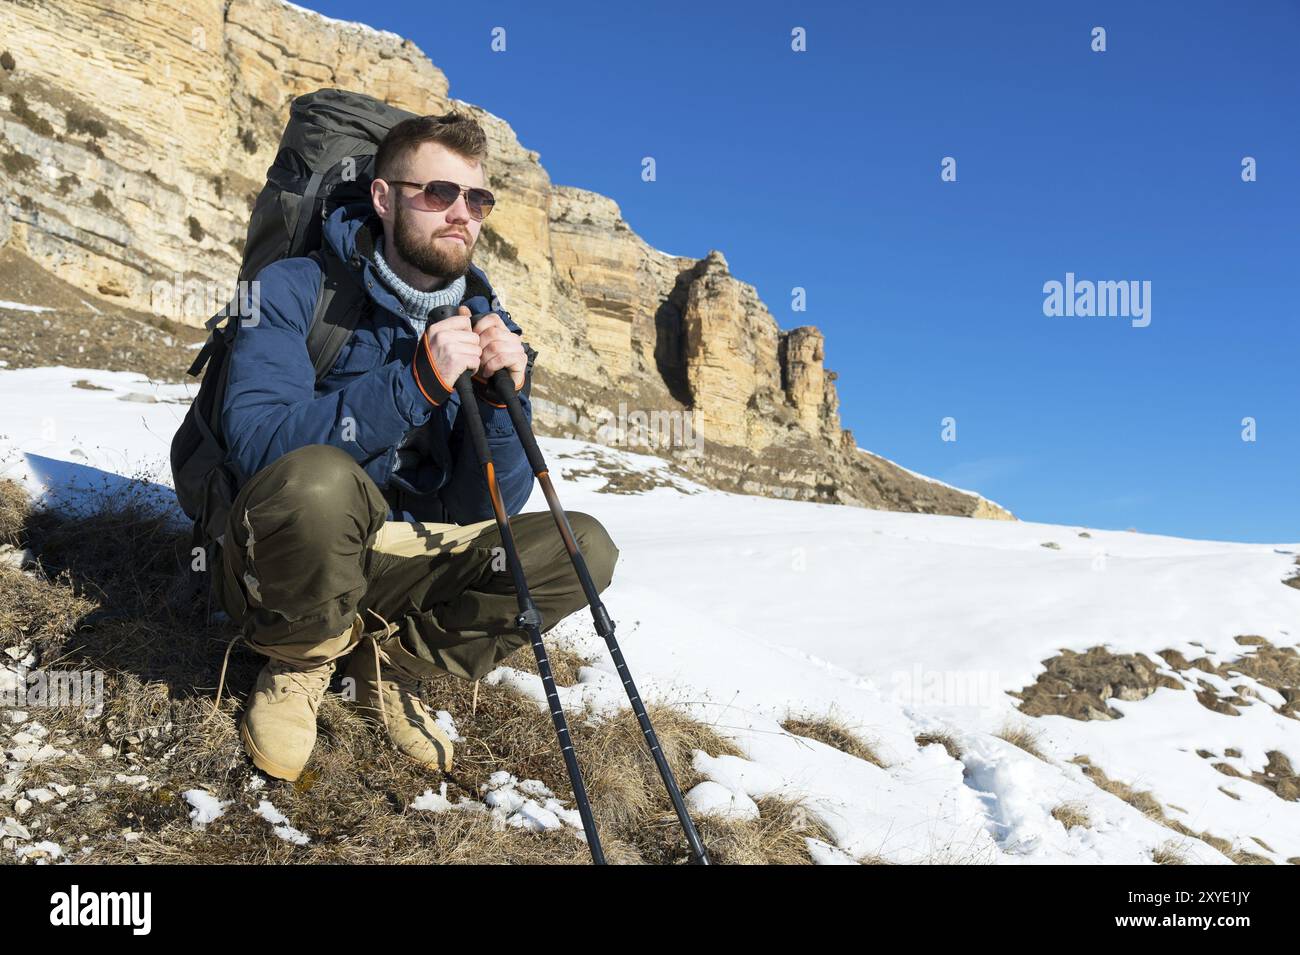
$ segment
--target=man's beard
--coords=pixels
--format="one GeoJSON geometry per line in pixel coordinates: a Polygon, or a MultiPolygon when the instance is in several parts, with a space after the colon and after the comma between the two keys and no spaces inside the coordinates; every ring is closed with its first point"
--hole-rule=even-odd
{"type": "MultiPolygon", "coordinates": [[[[398,203],[395,210],[394,241],[397,251],[403,260],[419,271],[444,283],[455,279],[465,274],[472,258],[472,247],[467,243],[449,247],[438,246],[438,238],[432,238],[418,227],[418,217],[408,216],[405,207],[398,203]]],[[[455,233],[455,227],[447,227],[445,234],[455,233]]]]}

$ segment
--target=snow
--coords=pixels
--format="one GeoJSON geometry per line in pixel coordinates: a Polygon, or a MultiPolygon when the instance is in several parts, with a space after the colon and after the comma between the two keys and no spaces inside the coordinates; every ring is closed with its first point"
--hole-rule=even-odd
{"type": "Polygon", "coordinates": [[[340,28],[350,30],[358,30],[401,42],[405,42],[404,38],[390,31],[380,30],[360,22],[343,20],[327,16],[316,11],[293,3],[288,0],[281,0],[282,5],[295,11],[318,19],[324,23],[340,28]]]}
{"type": "Polygon", "coordinates": [[[693,817],[713,817],[741,821],[750,821],[757,820],[760,814],[757,804],[743,792],[736,792],[711,780],[707,780],[697,785],[685,794],[686,802],[693,817]]]}
{"type": "Polygon", "coordinates": [[[51,307],[28,304],[10,301],[0,301],[0,309],[20,311],[25,311],[38,313],[53,310],[51,307]]]}
{"type": "Polygon", "coordinates": [[[42,841],[31,845],[19,847],[15,850],[17,858],[21,861],[31,860],[38,864],[44,864],[62,857],[63,853],[61,847],[52,841],[42,841]]]}
{"type": "Polygon", "coordinates": [[[458,743],[462,741],[462,737],[459,734],[452,714],[446,710],[437,710],[435,716],[435,722],[444,732],[451,743],[458,743]]]}
{"type": "Polygon", "coordinates": [[[263,799],[253,811],[273,826],[273,832],[278,838],[296,845],[304,845],[311,841],[309,837],[297,829],[288,824],[288,818],[273,805],[269,800],[263,799]]]}
{"type": "MultiPolygon", "coordinates": [[[[1169,674],[1156,652],[1167,649],[1220,664],[1255,651],[1233,638],[1254,633],[1281,647],[1297,647],[1300,591],[1279,583],[1294,572],[1298,543],[1251,544],[1187,539],[1075,527],[887,512],[726,494],[673,479],[690,494],[665,486],[634,495],[601,495],[602,478],[566,476],[597,464],[663,474],[663,460],[579,441],[543,438],[540,442],[566,508],[597,515],[621,550],[613,583],[603,596],[639,690],[647,702],[678,706],[729,740],[743,756],[696,753],[695,766],[706,780],[689,793],[697,812],[761,813],[765,798],[790,801],[826,834],[807,843],[817,862],[1150,863],[1152,850],[1173,840],[1192,862],[1223,864],[1230,860],[1201,840],[1180,836],[1094,784],[1073,759],[1084,756],[1110,779],[1152,794],[1170,818],[1280,864],[1300,854],[1300,806],[1247,779],[1223,775],[1212,764],[1226,763],[1245,775],[1262,770],[1273,749],[1300,766],[1300,724],[1273,711],[1280,694],[1243,676],[1196,675],[1224,694],[1243,684],[1256,695],[1235,717],[1206,709],[1187,689],[1160,688],[1142,701],[1108,700],[1122,719],[1089,722],[1020,714],[1008,692],[1029,686],[1061,649],[1143,653],[1169,674]],[[780,724],[791,717],[834,719],[870,745],[883,767],[786,731],[780,724]],[[1033,730],[1042,760],[998,737],[1008,724],[1033,730]],[[1067,830],[1051,813],[1064,804],[1077,804],[1088,820],[1067,830]],[[922,733],[947,736],[961,755],[916,741],[922,733]]],[[[62,368],[0,370],[0,467],[48,505],[74,510],[97,488],[128,489],[169,502],[168,444],[193,387],[155,383],[138,374],[62,368]]],[[[573,718],[598,720],[627,705],[623,688],[586,610],[560,622],[546,639],[589,660],[560,698],[573,718]]],[[[411,808],[430,811],[483,807],[507,825],[580,834],[577,813],[552,795],[504,772],[476,799],[450,805],[444,792],[417,796],[411,808]]],[[[539,679],[506,661],[486,678],[545,705],[539,679]]],[[[263,814],[282,838],[307,840],[265,800],[263,814]]],[[[525,510],[547,509],[539,488],[525,510]]],[[[453,714],[438,714],[443,727],[454,730],[453,714]]]]}
{"type": "Polygon", "coordinates": [[[442,812],[455,808],[446,797],[447,784],[443,782],[440,787],[440,791],[437,795],[427,788],[424,793],[411,802],[411,808],[422,811],[442,812]]]}
{"type": "Polygon", "coordinates": [[[817,839],[808,837],[805,841],[814,864],[823,865],[858,865],[857,861],[836,847],[817,839]]]}
{"type": "Polygon", "coordinates": [[[912,470],[896,462],[881,455],[858,446],[856,450],[861,453],[867,454],[891,465],[920,480],[974,497],[983,499],[993,506],[1002,508],[1000,504],[989,499],[976,491],[958,487],[927,475],[912,470]]]}
{"type": "Polygon", "coordinates": [[[582,825],[579,812],[565,807],[565,800],[560,800],[539,780],[519,780],[507,771],[499,771],[492,774],[483,786],[485,793],[483,801],[499,823],[536,832],[571,829],[581,835],[582,825]]]}
{"type": "Polygon", "coordinates": [[[192,808],[189,816],[193,828],[201,829],[224,814],[226,807],[230,805],[230,801],[222,801],[205,790],[199,789],[192,789],[184,792],[183,797],[192,808]]]}
{"type": "Polygon", "coordinates": [[[0,376],[0,475],[20,482],[39,503],[76,511],[86,497],[96,494],[132,494],[172,506],[168,451],[171,437],[182,420],[197,386],[156,383],[142,374],[61,367],[3,370],[0,376]]]}

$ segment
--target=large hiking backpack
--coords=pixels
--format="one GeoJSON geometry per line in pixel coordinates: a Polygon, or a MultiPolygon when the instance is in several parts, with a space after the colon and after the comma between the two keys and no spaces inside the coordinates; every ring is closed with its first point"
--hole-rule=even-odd
{"type": "MultiPolygon", "coordinates": [[[[322,283],[307,342],[318,382],[329,370],[370,302],[353,273],[328,249],[321,246],[321,222],[339,206],[368,201],[375,151],[391,126],[414,115],[360,93],[325,88],[296,98],[266,183],[253,207],[239,277],[241,289],[264,267],[283,258],[311,255],[322,267],[322,283]]],[[[193,546],[205,548],[211,560],[221,539],[234,494],[235,480],[226,465],[227,450],[222,418],[229,364],[228,358],[245,307],[233,301],[205,324],[211,334],[188,372],[193,376],[203,375],[200,388],[171,443],[171,464],[178,503],[194,523],[193,546]]]]}

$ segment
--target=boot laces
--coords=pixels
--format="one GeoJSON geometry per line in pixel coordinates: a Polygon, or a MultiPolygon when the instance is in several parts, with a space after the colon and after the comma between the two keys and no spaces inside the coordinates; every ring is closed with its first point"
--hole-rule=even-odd
{"type": "MultiPolygon", "coordinates": [[[[376,694],[381,721],[387,734],[392,738],[388,723],[384,698],[383,675],[381,667],[381,654],[377,636],[371,632],[363,635],[370,643],[374,658],[375,668],[376,694]]],[[[381,636],[386,637],[395,632],[399,627],[395,624],[391,624],[375,610],[369,607],[368,612],[374,615],[383,625],[383,630],[381,636]]]]}
{"type": "Polygon", "coordinates": [[[243,634],[236,634],[228,643],[224,655],[216,694],[211,711],[204,721],[204,725],[211,721],[219,711],[220,703],[228,668],[229,658],[235,644],[244,639],[243,634]]]}
{"type": "Polygon", "coordinates": [[[306,669],[295,667],[279,660],[271,659],[267,665],[272,676],[284,678],[290,686],[296,687],[310,697],[316,697],[327,687],[333,670],[332,665],[326,664],[306,669]]]}

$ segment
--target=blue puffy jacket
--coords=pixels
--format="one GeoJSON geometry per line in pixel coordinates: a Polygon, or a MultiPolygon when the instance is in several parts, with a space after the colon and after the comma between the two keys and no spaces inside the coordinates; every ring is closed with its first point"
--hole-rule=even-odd
{"type": "MultiPolygon", "coordinates": [[[[436,407],[423,395],[413,379],[410,366],[418,338],[405,316],[405,308],[379,279],[373,261],[375,235],[382,235],[379,220],[367,206],[338,208],[323,224],[323,243],[359,273],[372,304],[318,386],[305,342],[321,284],[321,267],[310,257],[283,259],[263,268],[257,275],[258,319],[242,321],[234,340],[222,416],[230,466],[239,485],[284,454],[304,445],[329,443],[353,456],[384,493],[389,503],[389,518],[464,524],[493,518],[485,477],[465,430],[458,392],[436,407]]],[[[534,478],[506,409],[479,397],[477,401],[492,452],[496,477],[508,514],[518,514],[531,494],[534,478]]],[[[513,333],[523,333],[499,303],[483,272],[471,264],[472,282],[463,303],[475,314],[494,310],[513,333]]],[[[526,416],[531,420],[531,359],[527,381],[519,396],[526,416]]]]}

